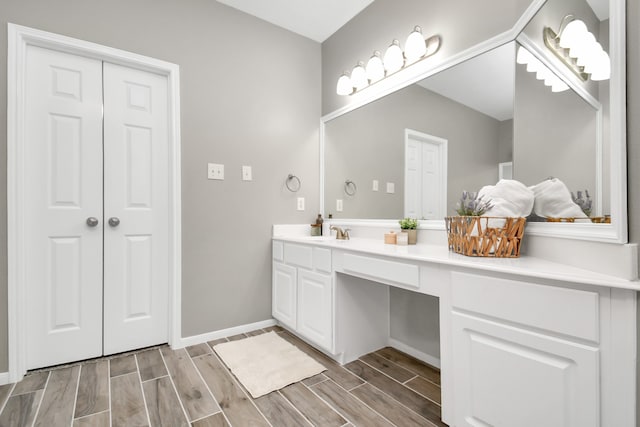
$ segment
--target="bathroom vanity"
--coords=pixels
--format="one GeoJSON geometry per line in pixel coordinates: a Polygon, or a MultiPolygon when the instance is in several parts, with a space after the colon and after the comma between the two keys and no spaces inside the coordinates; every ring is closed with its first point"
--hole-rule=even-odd
{"type": "MultiPolygon", "coordinates": [[[[416,325],[417,313],[401,313],[405,296],[413,291],[412,311],[423,301],[433,302],[425,310],[439,309],[438,317],[417,327],[439,331],[439,354],[424,360],[442,368],[442,421],[452,426],[576,426],[631,427],[636,425],[638,247],[627,244],[625,104],[625,0],[604,1],[604,13],[596,13],[586,0],[534,0],[511,28],[474,45],[447,52],[465,31],[461,23],[442,30],[443,50],[335,103],[341,107],[323,116],[320,125],[320,212],[332,219],[327,225],[350,226],[352,240],[306,237],[308,227],[275,226],[273,236],[273,315],[284,326],[343,364],[397,340],[391,330],[416,325]],[[498,164],[511,162],[513,177],[530,187],[551,176],[559,177],[573,190],[588,189],[593,198],[594,216],[611,215],[611,224],[528,222],[526,228],[522,256],[517,259],[470,258],[448,252],[443,217],[453,212],[461,191],[475,191],[498,180],[498,164]],[[610,56],[611,79],[602,81],[577,77],[547,46],[542,36],[546,27],[560,31],[559,24],[573,17],[583,20],[610,56]],[[384,245],[382,237],[404,217],[421,218],[417,246],[384,245]],[[557,92],[545,86],[533,68],[517,60],[519,52],[528,52],[572,90],[557,92]],[[488,111],[495,106],[498,93],[505,94],[503,114],[488,111]],[[346,184],[360,189],[347,192],[346,184]],[[473,102],[462,95],[475,94],[473,102]]],[[[361,54],[347,37],[335,40],[335,58],[361,54]]],[[[432,15],[434,27],[439,28],[438,14],[432,15]]],[[[362,31],[376,31],[375,25],[362,31]]],[[[322,56],[329,59],[330,48],[322,56]]]]}
{"type": "Polygon", "coordinates": [[[640,290],[640,283],[526,256],[516,259],[471,258],[449,252],[446,245],[419,244],[414,246],[385,245],[382,238],[354,238],[344,241],[329,237],[308,237],[294,231],[295,227],[273,227],[273,316],[285,327],[341,363],[346,363],[389,344],[389,289],[395,287],[437,297],[439,301],[440,363],[442,382],[442,420],[452,426],[617,426],[635,426],[636,318],[636,291],[640,290]]]}

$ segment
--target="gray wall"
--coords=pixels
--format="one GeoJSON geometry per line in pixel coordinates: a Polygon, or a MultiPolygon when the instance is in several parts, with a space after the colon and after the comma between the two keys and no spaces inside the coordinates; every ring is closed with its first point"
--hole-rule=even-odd
{"type": "MultiPolygon", "coordinates": [[[[271,318],[271,267],[270,230],[273,223],[308,223],[318,214],[318,120],[320,116],[321,49],[319,44],[227,7],[213,0],[109,0],[2,0],[0,4],[0,231],[0,239],[6,243],[6,72],[6,22],[33,27],[177,63],[181,71],[183,265],[182,298],[182,336],[190,336],[271,318]],[[225,163],[225,182],[207,181],[206,162],[225,163]],[[283,188],[287,173],[296,173],[302,180],[302,189],[296,195],[283,188]],[[241,182],[241,165],[253,165],[253,182],[241,182]],[[295,212],[296,196],[305,196],[307,211],[295,212]]],[[[6,338],[7,276],[6,244],[0,246],[0,372],[7,370],[6,338]]]]}
{"type": "Polygon", "coordinates": [[[438,359],[440,358],[440,336],[438,328],[426,327],[424,325],[439,325],[439,298],[397,288],[390,287],[390,298],[394,308],[390,313],[390,336],[402,343],[410,344],[414,349],[438,359]]]}
{"type": "Polygon", "coordinates": [[[367,61],[375,49],[384,52],[393,39],[398,39],[402,46],[415,25],[421,25],[425,37],[439,33],[444,41],[438,54],[429,60],[434,62],[453,55],[512,28],[517,20],[530,4],[532,0],[487,0],[479,2],[475,0],[459,0],[455,1],[439,0],[426,1],[422,0],[404,0],[400,2],[392,0],[376,0],[339,30],[322,44],[322,93],[323,115],[349,103],[349,97],[336,95],[337,78],[346,70],[350,72],[358,60],[367,61]]]}
{"type": "Polygon", "coordinates": [[[505,120],[500,122],[498,132],[498,162],[500,163],[513,161],[513,143],[514,139],[513,128],[513,119],[505,120]]]}
{"type": "Polygon", "coordinates": [[[325,204],[327,213],[333,213],[334,218],[392,219],[404,217],[404,133],[407,128],[448,140],[448,161],[447,214],[453,214],[462,190],[477,191],[484,185],[495,184],[498,174],[499,131],[501,126],[499,121],[415,84],[339,117],[327,123],[325,131],[326,152],[325,204]],[[343,185],[346,178],[353,180],[358,186],[358,193],[351,198],[343,193],[343,185]],[[336,199],[343,199],[344,211],[340,213],[335,212],[336,199]],[[395,194],[386,193],[386,182],[395,182],[395,194]],[[378,192],[372,191],[372,179],[378,179],[380,187],[378,192]]]}

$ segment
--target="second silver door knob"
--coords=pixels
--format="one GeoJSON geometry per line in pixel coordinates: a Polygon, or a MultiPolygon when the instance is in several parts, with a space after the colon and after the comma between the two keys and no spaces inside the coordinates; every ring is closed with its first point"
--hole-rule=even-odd
{"type": "Polygon", "coordinates": [[[115,217],[111,217],[110,219],[109,217],[108,224],[112,227],[117,227],[120,223],[120,222],[119,218],[115,217]]]}

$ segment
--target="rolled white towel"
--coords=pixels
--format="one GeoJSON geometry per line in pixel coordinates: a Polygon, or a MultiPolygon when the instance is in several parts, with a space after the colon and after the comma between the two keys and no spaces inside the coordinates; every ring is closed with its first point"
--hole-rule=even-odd
{"type": "Polygon", "coordinates": [[[587,218],[587,216],[577,204],[573,200],[570,192],[566,185],[560,180],[556,178],[551,178],[529,188],[533,191],[535,196],[534,211],[536,215],[541,217],[562,218],[587,218]]]}
{"type": "Polygon", "coordinates": [[[532,190],[517,180],[510,180],[502,179],[495,185],[484,186],[479,192],[478,196],[487,201],[491,202],[492,207],[485,212],[482,216],[511,217],[527,217],[531,212],[534,205],[534,194],[532,190]]]}

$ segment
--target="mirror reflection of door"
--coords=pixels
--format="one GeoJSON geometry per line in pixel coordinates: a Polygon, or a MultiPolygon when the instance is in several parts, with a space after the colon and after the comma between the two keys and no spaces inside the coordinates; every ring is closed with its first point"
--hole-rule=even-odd
{"type": "Polygon", "coordinates": [[[442,138],[405,128],[405,187],[404,216],[413,218],[430,220],[441,219],[446,215],[447,193],[447,140],[442,138]]]}
{"type": "Polygon", "coordinates": [[[509,179],[509,180],[513,179],[513,162],[502,162],[498,164],[498,179],[500,180],[505,179],[509,179]]]}

